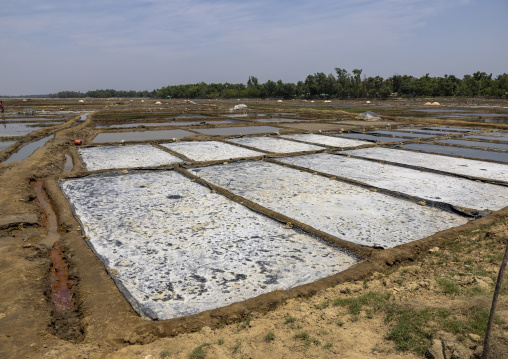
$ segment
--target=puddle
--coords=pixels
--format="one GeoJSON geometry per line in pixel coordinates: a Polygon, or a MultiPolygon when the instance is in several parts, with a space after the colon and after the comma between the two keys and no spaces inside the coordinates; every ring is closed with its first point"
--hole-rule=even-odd
{"type": "Polygon", "coordinates": [[[12,145],[16,143],[16,141],[0,141],[0,152],[5,150],[11,146],[12,145]]]}
{"type": "Polygon", "coordinates": [[[159,166],[180,163],[184,160],[150,145],[130,145],[128,146],[112,146],[90,147],[79,148],[78,152],[87,170],[92,171],[111,169],[127,168],[146,167],[155,167],[159,166]]]}
{"type": "Polygon", "coordinates": [[[45,220],[46,236],[40,243],[44,244],[48,249],[51,249],[56,241],[60,240],[60,235],[58,232],[58,228],[57,217],[45,195],[42,187],[43,185],[43,180],[39,180],[32,183],[32,187],[40,204],[42,207],[45,216],[45,220]]]}
{"type": "Polygon", "coordinates": [[[435,141],[441,143],[446,143],[460,145],[469,146],[484,147],[491,148],[504,149],[508,150],[508,144],[503,144],[487,142],[472,141],[462,140],[446,139],[448,140],[441,140],[435,141]]]}
{"type": "Polygon", "coordinates": [[[436,137],[436,135],[418,134],[414,134],[405,132],[391,131],[374,131],[376,132],[371,132],[371,134],[390,135],[398,137],[402,137],[419,138],[427,138],[436,137]]]}
{"type": "Polygon", "coordinates": [[[293,229],[285,229],[284,225],[228,199],[174,171],[147,171],[126,174],[94,175],[60,182],[60,186],[79,216],[90,244],[106,266],[121,290],[137,312],[152,319],[168,319],[185,316],[224,306],[279,289],[287,289],[318,280],[343,271],[358,263],[356,259],[326,244],[314,237],[293,229]]]}
{"type": "Polygon", "coordinates": [[[361,187],[315,175],[284,166],[262,161],[254,162],[239,162],[218,166],[210,166],[191,171],[210,182],[225,188],[237,195],[242,196],[267,208],[295,219],[317,229],[347,241],[362,245],[389,248],[423,238],[442,230],[464,224],[467,220],[459,216],[386,195],[361,187]]]}
{"type": "Polygon", "coordinates": [[[35,151],[39,148],[45,145],[47,141],[54,137],[53,135],[46,137],[34,142],[28,144],[24,146],[17,152],[12,155],[5,161],[2,163],[10,163],[22,160],[27,158],[35,151]]]}
{"type": "Polygon", "coordinates": [[[397,137],[392,137],[378,136],[366,134],[348,133],[347,134],[335,135],[334,136],[341,138],[349,138],[362,140],[378,142],[397,142],[406,141],[408,140],[403,138],[397,137]]]}
{"type": "Polygon", "coordinates": [[[378,147],[360,149],[343,151],[342,153],[384,161],[388,161],[412,166],[416,166],[452,173],[475,177],[508,182],[508,165],[469,159],[458,158],[422,153],[378,147]]]}
{"type": "Polygon", "coordinates": [[[465,148],[445,146],[426,144],[408,144],[404,145],[401,145],[401,147],[409,149],[424,151],[424,152],[439,153],[447,155],[454,155],[481,159],[496,160],[494,161],[508,162],[508,153],[495,152],[491,151],[487,151],[465,148]]]}
{"type": "Polygon", "coordinates": [[[311,169],[316,171],[359,181],[377,187],[418,197],[429,200],[448,203],[454,206],[459,206],[468,208],[498,210],[508,206],[508,187],[498,186],[455,177],[442,175],[359,159],[340,156],[329,154],[321,153],[319,154],[305,155],[280,159],[278,161],[311,169]]]}
{"type": "Polygon", "coordinates": [[[252,126],[250,127],[229,127],[225,128],[205,129],[197,129],[194,131],[209,135],[225,135],[223,136],[232,135],[251,134],[272,133],[277,132],[281,129],[269,126],[252,126]]]}
{"type": "Polygon", "coordinates": [[[81,122],[84,122],[87,118],[90,113],[89,112],[81,115],[79,120],[77,121],[81,122]]]}
{"type": "Polygon", "coordinates": [[[226,160],[238,158],[262,156],[264,153],[243,148],[238,146],[216,141],[197,141],[193,142],[181,142],[166,144],[160,144],[163,146],[176,152],[181,154],[194,161],[203,161],[226,160]]]}
{"type": "Polygon", "coordinates": [[[65,156],[66,160],[64,165],[63,172],[65,174],[72,172],[74,166],[73,161],[71,156],[67,154],[65,154],[65,156]]]}
{"type": "Polygon", "coordinates": [[[324,135],[314,134],[297,134],[295,135],[281,135],[281,137],[291,139],[322,145],[334,147],[354,147],[363,145],[370,144],[370,142],[342,138],[324,135]]]}
{"type": "MultiPolygon", "coordinates": [[[[13,124],[11,123],[7,124],[3,123],[0,123],[0,137],[15,136],[23,136],[27,134],[40,129],[42,127],[31,127],[31,125],[35,125],[39,126],[42,123],[17,123],[13,124]]],[[[52,123],[52,126],[57,124],[52,123]]]]}
{"type": "Polygon", "coordinates": [[[232,120],[220,120],[216,121],[188,121],[184,122],[180,121],[165,122],[161,123],[135,123],[116,125],[99,125],[95,128],[122,128],[139,127],[143,126],[145,127],[168,126],[189,126],[207,124],[212,125],[214,124],[233,123],[243,122],[242,121],[232,120]]]}
{"type": "Polygon", "coordinates": [[[122,141],[136,141],[157,140],[161,140],[175,138],[182,138],[187,136],[196,135],[193,133],[188,131],[182,130],[162,130],[160,131],[143,131],[121,132],[104,132],[100,133],[94,138],[93,143],[121,142],[122,141]]]}
{"type": "Polygon", "coordinates": [[[243,138],[238,138],[228,139],[228,142],[231,142],[251,147],[265,151],[273,153],[287,153],[308,151],[323,150],[326,148],[324,147],[291,141],[276,137],[245,137],[243,138]]]}

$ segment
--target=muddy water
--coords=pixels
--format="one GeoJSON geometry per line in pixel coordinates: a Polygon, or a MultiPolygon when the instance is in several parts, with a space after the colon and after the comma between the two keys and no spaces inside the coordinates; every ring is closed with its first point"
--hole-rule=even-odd
{"type": "Polygon", "coordinates": [[[37,141],[30,143],[21,148],[18,152],[15,153],[11,156],[5,161],[2,163],[10,163],[22,160],[27,158],[36,150],[41,147],[45,145],[47,141],[54,137],[53,136],[53,135],[46,137],[37,141]]]}
{"type": "Polygon", "coordinates": [[[54,324],[53,328],[59,338],[72,341],[82,341],[82,332],[80,322],[76,312],[73,298],[72,285],[69,275],[69,265],[60,246],[60,235],[58,231],[58,224],[56,215],[52,207],[43,190],[43,179],[32,183],[32,187],[43,210],[45,219],[44,223],[47,233],[45,238],[39,242],[43,244],[48,248],[51,261],[50,274],[50,285],[51,289],[50,294],[54,307],[53,318],[54,324]]]}
{"type": "Polygon", "coordinates": [[[43,180],[40,180],[33,183],[32,187],[41,206],[42,206],[46,219],[46,229],[47,233],[46,236],[40,243],[44,244],[48,249],[52,248],[55,242],[60,239],[60,235],[58,232],[58,226],[57,219],[56,215],[51,206],[51,205],[45,196],[42,188],[43,180]]]}
{"type": "Polygon", "coordinates": [[[33,125],[38,123],[13,123],[15,124],[10,123],[4,124],[6,123],[0,123],[0,137],[15,136],[23,136],[31,132],[36,131],[41,128],[37,127],[31,127],[28,125],[33,125]]]}

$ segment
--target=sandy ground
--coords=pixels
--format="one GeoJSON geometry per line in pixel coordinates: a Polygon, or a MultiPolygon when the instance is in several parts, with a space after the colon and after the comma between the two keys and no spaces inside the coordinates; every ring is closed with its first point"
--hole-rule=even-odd
{"type": "MultiPolygon", "coordinates": [[[[222,118],[233,105],[246,102],[252,112],[269,114],[279,112],[296,113],[298,118],[325,125],[282,126],[281,134],[336,129],[335,121],[354,121],[357,113],[364,109],[381,113],[386,121],[411,124],[418,123],[507,129],[508,125],[467,122],[479,118],[473,115],[465,119],[407,118],[407,107],[422,107],[428,99],[418,101],[392,100],[367,105],[363,102],[337,101],[331,103],[292,101],[220,101],[196,100],[197,106],[182,100],[163,101],[163,106],[154,105],[155,100],[84,100],[32,100],[28,102],[7,98],[5,122],[27,107],[40,111],[74,110],[93,113],[86,122],[79,122],[79,113],[58,113],[66,122],[60,126],[43,128],[17,139],[17,144],[0,153],[1,162],[26,143],[54,134],[54,138],[28,158],[18,162],[0,165],[0,355],[4,358],[336,358],[420,358],[433,345],[440,345],[446,357],[473,357],[481,352],[482,339],[468,323],[471,313],[479,308],[488,310],[507,238],[506,209],[420,241],[388,250],[365,249],[361,254],[369,259],[353,269],[318,282],[287,291],[278,291],[226,307],[179,319],[152,322],[139,317],[119,292],[100,261],[90,249],[66,199],[58,188],[58,178],[70,175],[79,176],[83,170],[72,140],[81,139],[89,145],[97,131],[93,123],[164,122],[183,113],[222,118]],[[69,271],[67,282],[73,302],[72,311],[59,311],[52,299],[51,288],[53,281],[52,260],[42,240],[46,237],[47,221],[31,184],[38,179],[44,179],[44,188],[58,216],[59,243],[69,271]],[[393,332],[397,327],[396,313],[414,311],[414,322],[428,333],[418,349],[404,347],[393,332]],[[354,311],[340,300],[367,297],[373,293],[384,297],[382,304],[366,302],[354,311]],[[416,313],[426,310],[436,314],[418,325],[416,313]],[[72,173],[64,173],[66,155],[71,156],[75,165],[72,173]]],[[[497,318],[492,335],[492,358],[504,358],[508,350],[508,293],[505,285],[498,304],[497,318]]],[[[506,101],[471,101],[438,99],[447,108],[467,108],[480,113],[508,113],[506,101]]],[[[339,128],[374,128],[375,122],[353,123],[339,128]]],[[[198,128],[225,127],[229,124],[203,125],[198,128]]],[[[203,135],[194,135],[192,139],[212,139],[203,135]]],[[[411,343],[411,335],[401,341],[411,343]]]]}

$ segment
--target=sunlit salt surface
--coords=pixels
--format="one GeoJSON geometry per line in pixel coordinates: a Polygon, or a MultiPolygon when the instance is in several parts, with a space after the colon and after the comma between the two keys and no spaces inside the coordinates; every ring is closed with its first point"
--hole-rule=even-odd
{"type": "Polygon", "coordinates": [[[265,151],[273,153],[287,153],[307,151],[322,150],[326,148],[324,147],[310,144],[302,143],[291,141],[276,137],[245,137],[243,138],[238,138],[228,139],[228,142],[231,142],[255,148],[265,151]]]}
{"type": "Polygon", "coordinates": [[[442,175],[359,159],[346,157],[323,153],[277,159],[282,162],[310,169],[316,171],[359,181],[376,187],[407,194],[429,200],[448,203],[452,205],[482,210],[484,209],[499,210],[508,206],[508,187],[506,187],[449,176],[442,175]]]}
{"type": "Polygon", "coordinates": [[[0,152],[8,148],[12,145],[16,143],[16,141],[0,141],[0,152]]]}
{"type": "Polygon", "coordinates": [[[262,156],[264,153],[247,149],[237,146],[217,141],[194,141],[192,142],[179,142],[164,144],[160,144],[163,146],[185,156],[194,161],[202,161],[225,160],[236,158],[262,156]]]}
{"type": "Polygon", "coordinates": [[[367,144],[372,144],[369,142],[363,141],[343,138],[323,135],[315,134],[296,134],[294,135],[281,135],[281,137],[286,138],[293,139],[306,142],[334,147],[354,147],[367,144]]]}
{"type": "Polygon", "coordinates": [[[344,153],[357,156],[421,167],[469,176],[504,181],[508,181],[508,165],[468,159],[450,157],[446,156],[393,149],[377,147],[375,148],[365,148],[361,149],[344,151],[344,153]]]}
{"type": "Polygon", "coordinates": [[[182,159],[164,151],[149,145],[133,145],[129,146],[113,146],[91,147],[79,148],[78,152],[87,170],[92,171],[123,168],[150,167],[179,163],[183,162],[182,159]]]}
{"type": "Polygon", "coordinates": [[[193,133],[188,131],[182,130],[162,130],[158,131],[143,131],[121,132],[106,132],[100,133],[94,138],[93,142],[96,143],[118,142],[125,141],[136,141],[155,140],[159,140],[175,138],[182,138],[187,136],[196,135],[193,133]]]}
{"type": "Polygon", "coordinates": [[[138,312],[153,319],[167,319],[189,315],[224,306],[282,288],[286,289],[315,281],[343,271],[357,263],[356,259],[322,242],[316,238],[292,229],[285,229],[283,224],[274,221],[222,196],[174,171],[144,171],[125,175],[113,174],[72,179],[60,183],[62,190],[69,199],[81,221],[89,243],[104,263],[126,297],[138,312]]]}
{"type": "Polygon", "coordinates": [[[226,165],[204,167],[192,169],[195,174],[236,194],[242,196],[267,208],[295,219],[320,230],[345,240],[362,245],[388,248],[426,237],[439,231],[467,223],[466,219],[456,215],[376,192],[357,186],[264,161],[231,163],[226,165]]]}

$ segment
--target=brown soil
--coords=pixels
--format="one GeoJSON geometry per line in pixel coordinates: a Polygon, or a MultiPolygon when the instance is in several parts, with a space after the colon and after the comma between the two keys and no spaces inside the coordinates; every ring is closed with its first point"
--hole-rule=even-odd
{"type": "MultiPolygon", "coordinates": [[[[506,223],[507,209],[419,241],[388,250],[362,248],[315,231],[326,240],[342,245],[368,259],[355,268],[323,280],[287,291],[281,290],[226,307],[183,318],[164,321],[148,321],[139,317],[120,293],[101,262],[88,246],[69,204],[57,186],[59,177],[83,175],[83,170],[72,140],[81,139],[88,146],[97,132],[94,121],[109,123],[166,121],[181,114],[198,114],[212,118],[222,118],[233,105],[245,102],[196,100],[197,106],[182,100],[164,100],[162,105],[154,105],[155,100],[84,100],[32,100],[28,102],[10,99],[3,101],[6,107],[5,120],[27,106],[36,110],[76,110],[93,113],[86,122],[78,122],[79,116],[66,115],[67,122],[56,127],[44,128],[17,139],[18,143],[0,154],[0,161],[4,161],[24,144],[55,133],[54,138],[27,159],[9,164],[0,164],[0,356],[4,358],[169,358],[207,357],[214,358],[414,358],[422,355],[415,351],[400,351],[389,335],[396,322],[387,320],[390,311],[397,309],[425,309],[448,310],[456,320],[464,319],[473,308],[489,308],[497,273],[508,234],[506,223]],[[57,213],[63,262],[69,271],[67,280],[74,306],[72,310],[63,311],[52,301],[52,259],[44,241],[46,237],[46,219],[30,183],[44,178],[44,189],[57,213]],[[390,294],[389,305],[377,310],[367,305],[356,314],[351,314],[346,307],[334,305],[334,299],[355,298],[373,292],[390,294]],[[71,174],[63,174],[66,154],[71,156],[75,165],[71,174]],[[441,277],[451,281],[459,290],[444,288],[441,277]]],[[[442,119],[408,118],[407,106],[423,108],[428,99],[417,101],[392,100],[366,105],[362,102],[335,100],[331,103],[291,101],[247,101],[250,113],[292,112],[309,123],[270,126],[282,127],[281,133],[299,133],[358,128],[384,127],[386,123],[354,122],[359,109],[370,110],[382,115],[383,120],[405,124],[432,124],[507,129],[508,125],[442,119]],[[341,121],[348,121],[347,125],[336,125],[341,121]]],[[[469,357],[481,350],[481,341],[473,333],[455,332],[447,336],[450,329],[432,322],[426,324],[433,338],[469,357]]],[[[503,288],[498,305],[498,317],[492,336],[492,358],[502,358],[508,351],[508,292],[503,288]]],[[[506,101],[469,101],[468,108],[479,112],[508,113],[506,101]],[[473,107],[478,105],[501,106],[497,107],[473,107]]],[[[464,107],[464,100],[437,99],[446,108],[464,107]]],[[[200,125],[198,128],[227,127],[231,124],[200,125]]],[[[258,126],[260,123],[247,121],[236,126],[258,126]]],[[[266,213],[281,221],[291,220],[277,214],[266,213]]],[[[258,211],[265,211],[254,203],[245,203],[258,211]]],[[[197,134],[187,139],[211,139],[197,134]]],[[[305,225],[290,221],[310,231],[305,225]]]]}

